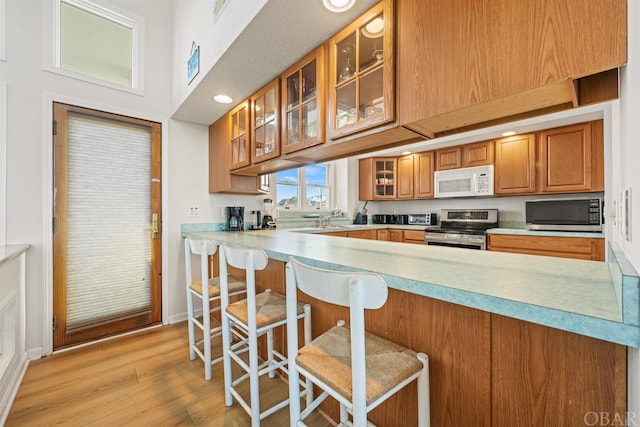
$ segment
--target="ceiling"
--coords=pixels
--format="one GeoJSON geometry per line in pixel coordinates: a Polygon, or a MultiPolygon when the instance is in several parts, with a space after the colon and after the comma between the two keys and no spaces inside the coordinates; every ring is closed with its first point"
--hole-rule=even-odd
{"type": "MultiPolygon", "coordinates": [[[[325,9],[321,0],[268,0],[265,5],[219,60],[173,114],[174,119],[206,125],[211,124],[240,102],[247,98],[299,59],[332,36],[378,2],[378,0],[357,0],[354,8],[342,13],[334,13],[325,9]],[[233,104],[220,104],[213,101],[214,88],[224,87],[227,94],[235,100],[233,104]]],[[[223,12],[219,19],[225,19],[223,12]]]]}

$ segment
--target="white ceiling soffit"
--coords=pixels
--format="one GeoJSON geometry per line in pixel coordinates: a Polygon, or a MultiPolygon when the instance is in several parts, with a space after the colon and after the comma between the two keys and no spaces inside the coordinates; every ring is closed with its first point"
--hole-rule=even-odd
{"type": "MultiPolygon", "coordinates": [[[[251,95],[303,56],[325,41],[378,2],[377,0],[357,0],[355,6],[347,12],[333,13],[324,8],[322,0],[268,0],[266,4],[186,99],[175,111],[172,118],[189,122],[208,125],[214,122],[231,108],[251,95]],[[233,104],[219,104],[212,100],[216,93],[224,93],[235,99],[233,104]]],[[[222,13],[219,19],[224,20],[226,15],[222,13]]]]}

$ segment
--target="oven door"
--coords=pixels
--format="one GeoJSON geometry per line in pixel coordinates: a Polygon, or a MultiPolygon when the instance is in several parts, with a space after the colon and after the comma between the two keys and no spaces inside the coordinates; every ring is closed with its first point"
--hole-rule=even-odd
{"type": "Polygon", "coordinates": [[[486,250],[486,237],[477,235],[473,236],[464,236],[461,238],[452,238],[448,237],[444,234],[425,232],[425,236],[424,243],[427,245],[441,246],[462,248],[480,250],[486,250]]]}

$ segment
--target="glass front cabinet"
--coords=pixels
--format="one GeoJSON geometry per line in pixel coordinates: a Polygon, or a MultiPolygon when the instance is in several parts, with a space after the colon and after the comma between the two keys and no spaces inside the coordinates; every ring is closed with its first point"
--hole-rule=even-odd
{"type": "Polygon", "coordinates": [[[280,102],[279,79],[275,79],[251,97],[251,147],[253,155],[252,160],[253,164],[280,156],[280,135],[279,110],[280,102]]]}
{"type": "Polygon", "coordinates": [[[249,149],[249,131],[248,127],[249,119],[249,108],[250,102],[247,100],[237,106],[228,113],[230,128],[231,160],[229,169],[231,170],[246,166],[250,164],[249,149]]]}
{"type": "Polygon", "coordinates": [[[329,66],[328,135],[330,139],[335,139],[395,120],[393,29],[392,0],[384,0],[329,40],[329,66]]]}
{"type": "Polygon", "coordinates": [[[281,77],[282,93],[282,141],[284,153],[289,153],[325,142],[325,117],[326,45],[322,45],[299,61],[283,73],[281,77]]]}
{"type": "Polygon", "coordinates": [[[396,198],[396,172],[397,160],[394,158],[375,158],[373,162],[374,170],[373,176],[374,182],[374,190],[373,199],[392,199],[396,198]]]}

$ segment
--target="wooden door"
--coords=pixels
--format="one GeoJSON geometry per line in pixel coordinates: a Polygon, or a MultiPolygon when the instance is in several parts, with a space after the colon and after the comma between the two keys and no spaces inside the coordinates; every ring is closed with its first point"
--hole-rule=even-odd
{"type": "Polygon", "coordinates": [[[228,117],[230,129],[230,139],[229,143],[231,148],[231,156],[230,169],[236,169],[250,164],[250,142],[249,119],[250,121],[249,106],[250,102],[247,100],[237,106],[228,113],[228,117]]]}
{"type": "Polygon", "coordinates": [[[473,167],[493,164],[494,160],[494,141],[484,141],[476,143],[464,145],[462,148],[462,167],[473,167]]]}
{"type": "Polygon", "coordinates": [[[564,192],[591,191],[592,163],[592,141],[591,122],[547,130],[541,133],[540,142],[541,157],[542,187],[542,192],[564,192]]]}
{"type": "Polygon", "coordinates": [[[443,149],[436,150],[436,171],[460,168],[462,166],[461,153],[461,147],[457,146],[443,149]]]}
{"type": "Polygon", "coordinates": [[[54,108],[54,200],[53,223],[54,324],[53,341],[55,349],[161,322],[162,220],[161,197],[161,124],[55,103],[54,108]]]}
{"type": "Polygon", "coordinates": [[[414,172],[415,174],[414,165],[414,155],[409,155],[402,157],[397,158],[397,199],[410,199],[414,198],[414,172]]]}
{"type": "Polygon", "coordinates": [[[536,192],[535,167],[535,134],[524,134],[497,140],[495,146],[495,166],[494,170],[495,188],[495,195],[508,194],[526,194],[536,192]]]}
{"type": "Polygon", "coordinates": [[[414,194],[416,198],[434,198],[434,154],[433,150],[428,152],[418,153],[415,158],[415,187],[414,194]]]}

